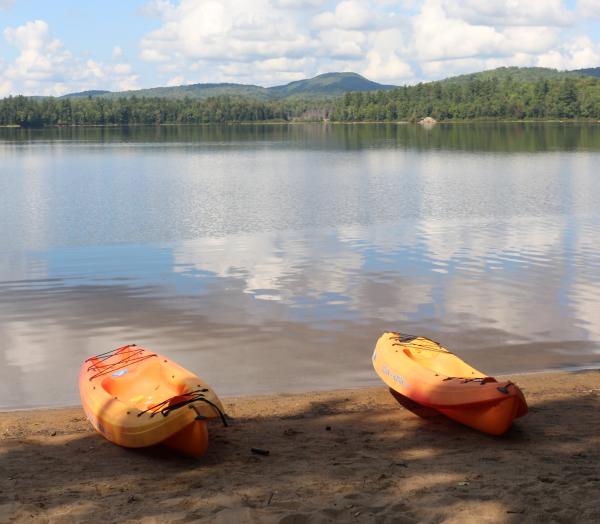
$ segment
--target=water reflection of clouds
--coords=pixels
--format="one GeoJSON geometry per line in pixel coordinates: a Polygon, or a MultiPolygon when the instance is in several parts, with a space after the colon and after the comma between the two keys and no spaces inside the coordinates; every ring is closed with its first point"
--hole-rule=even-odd
{"type": "Polygon", "coordinates": [[[398,149],[316,150],[244,148],[200,154],[195,147],[145,149],[137,146],[125,148],[110,145],[78,149],[67,143],[57,143],[49,150],[42,148],[19,155],[0,151],[5,171],[0,173],[0,189],[11,197],[0,212],[6,235],[0,238],[0,249],[42,249],[58,245],[101,245],[121,242],[130,244],[235,235],[245,233],[364,226],[424,220],[510,219],[515,217],[593,215],[600,205],[600,177],[594,177],[591,161],[597,154],[557,153],[505,155],[441,151],[422,152],[398,149]]]}
{"type": "Polygon", "coordinates": [[[569,229],[563,220],[521,218],[492,224],[480,221],[454,221],[450,223],[432,221],[365,228],[354,227],[282,234],[239,235],[234,238],[179,243],[174,249],[175,271],[190,274],[190,268],[239,281],[241,289],[259,299],[278,299],[290,306],[314,307],[321,318],[378,318],[394,322],[426,316],[435,317],[437,324],[459,324],[467,319],[474,326],[479,322],[507,333],[514,333],[514,340],[548,338],[577,339],[582,336],[581,325],[572,316],[577,309],[588,319],[590,306],[599,302],[595,289],[600,275],[588,275],[584,281],[573,281],[592,253],[574,252],[572,246],[565,245],[569,229]],[[563,294],[569,297],[567,304],[560,298],[563,294]],[[571,260],[579,258],[576,268],[571,260]]]}
{"type": "MultiPolygon", "coordinates": [[[[363,356],[381,330],[392,328],[441,335],[452,346],[471,352],[474,362],[489,369],[518,370],[593,362],[592,350],[599,347],[600,266],[596,249],[599,228],[589,219],[550,220],[546,217],[497,221],[409,221],[369,227],[347,226],[337,228],[235,235],[158,245],[154,244],[60,248],[0,257],[3,278],[0,329],[0,360],[13,385],[0,388],[12,400],[19,391],[40,402],[40,390],[31,377],[43,382],[49,371],[74,374],[83,356],[132,340],[172,350],[184,364],[196,368],[209,365],[214,382],[227,390],[242,376],[251,377],[245,389],[234,393],[320,386],[332,382],[327,369],[336,369],[336,385],[343,386],[353,380],[370,381],[363,356]],[[509,360],[512,346],[517,352],[509,360]]],[[[72,401],[73,384],[53,384],[62,402],[72,401]]]]}
{"type": "MultiPolygon", "coordinates": [[[[398,299],[403,303],[403,312],[419,309],[425,297],[422,293],[411,293],[399,298],[395,289],[400,277],[389,273],[391,260],[378,264],[377,248],[368,241],[359,240],[367,233],[364,229],[349,227],[338,230],[319,230],[239,235],[221,239],[196,240],[178,243],[174,248],[174,271],[191,277],[209,272],[217,277],[237,280],[243,292],[259,300],[279,300],[289,308],[288,317],[325,321],[338,318],[381,316],[384,312],[398,319],[398,299]]],[[[397,244],[392,230],[388,233],[382,232],[378,235],[388,248],[397,244]],[[387,241],[380,237],[384,234],[389,235],[387,241]]]]}
{"type": "Polygon", "coordinates": [[[18,166],[11,163],[3,154],[3,147],[0,147],[0,224],[2,224],[2,235],[0,235],[0,249],[25,237],[33,245],[44,247],[48,245],[49,230],[52,224],[49,218],[52,214],[50,198],[51,181],[48,176],[47,158],[41,155],[26,155],[19,160],[18,166]]]}
{"type": "Polygon", "coordinates": [[[0,243],[0,397],[18,404],[19,394],[41,404],[48,393],[39,388],[53,372],[66,379],[52,393],[59,403],[76,401],[73,377],[83,357],[132,340],[171,352],[182,364],[210,373],[205,376],[229,394],[374,383],[367,359],[374,339],[386,328],[440,335],[453,348],[470,350],[473,363],[490,370],[520,370],[592,362],[600,344],[600,223],[600,178],[596,174],[597,153],[529,149],[519,138],[516,147],[528,152],[492,153],[468,147],[468,138],[478,139],[459,126],[445,131],[440,126],[426,136],[414,128],[419,147],[391,133],[383,149],[356,126],[319,131],[319,139],[301,146],[286,134],[306,132],[296,126],[273,141],[216,142],[208,149],[200,144],[100,144],[45,143],[25,152],[0,148],[0,190],[11,197],[0,207],[0,220],[5,227],[0,243]]]}
{"type": "Polygon", "coordinates": [[[565,290],[561,299],[573,309],[573,315],[578,326],[587,332],[589,337],[600,341],[600,220],[590,220],[584,225],[573,230],[571,241],[572,256],[566,262],[569,267],[569,289],[565,290]]]}

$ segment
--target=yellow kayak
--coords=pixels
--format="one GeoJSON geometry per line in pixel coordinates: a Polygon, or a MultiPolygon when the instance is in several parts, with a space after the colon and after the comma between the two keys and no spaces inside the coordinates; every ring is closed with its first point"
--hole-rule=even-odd
{"type": "Polygon", "coordinates": [[[202,455],[208,447],[207,419],[220,417],[226,426],[226,420],[222,404],[212,389],[197,376],[166,357],[135,345],[129,345],[87,359],[81,368],[79,382],[81,402],[87,417],[95,429],[113,443],[127,447],[136,448],[164,444],[186,453],[196,456],[202,455]]]}
{"type": "Polygon", "coordinates": [[[438,343],[425,337],[408,335],[392,332],[386,332],[378,340],[372,359],[374,368],[378,375],[391,390],[420,404],[434,409],[461,423],[489,434],[500,435],[507,431],[514,419],[526,415],[528,408],[524,397],[518,386],[511,381],[499,381],[470,366],[438,343]]]}

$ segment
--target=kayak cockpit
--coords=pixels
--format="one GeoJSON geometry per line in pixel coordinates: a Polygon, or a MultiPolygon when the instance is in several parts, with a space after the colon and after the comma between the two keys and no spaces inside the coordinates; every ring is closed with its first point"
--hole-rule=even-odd
{"type": "Polygon", "coordinates": [[[125,368],[111,374],[102,379],[101,386],[109,395],[115,397],[129,406],[143,410],[166,399],[173,398],[179,396],[189,388],[186,384],[176,382],[169,369],[162,366],[160,362],[156,360],[145,365],[141,374],[139,368],[127,369],[125,368]]]}
{"type": "Polygon", "coordinates": [[[392,343],[408,357],[420,366],[429,370],[437,375],[442,375],[446,377],[483,378],[485,375],[469,365],[435,341],[421,337],[416,337],[409,341],[405,341],[399,338],[392,343]]]}

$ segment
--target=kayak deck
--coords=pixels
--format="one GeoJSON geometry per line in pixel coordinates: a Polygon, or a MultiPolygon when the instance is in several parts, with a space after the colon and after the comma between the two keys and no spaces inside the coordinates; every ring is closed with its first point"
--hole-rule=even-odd
{"type": "Polygon", "coordinates": [[[393,332],[383,333],[378,341],[373,356],[373,365],[380,378],[394,391],[424,406],[430,407],[459,422],[471,427],[490,434],[498,435],[507,431],[514,419],[527,414],[527,405],[521,390],[511,381],[500,382],[493,377],[489,377],[468,364],[436,342],[425,337],[416,337],[393,332]]]}
{"type": "Polygon", "coordinates": [[[225,422],[223,407],[213,390],[197,376],[165,357],[135,345],[128,345],[86,360],[81,368],[79,381],[81,401],[86,415],[96,430],[112,442],[125,447],[145,447],[157,444],[165,444],[187,453],[198,456],[206,451],[208,443],[207,419],[219,417],[225,422]]]}

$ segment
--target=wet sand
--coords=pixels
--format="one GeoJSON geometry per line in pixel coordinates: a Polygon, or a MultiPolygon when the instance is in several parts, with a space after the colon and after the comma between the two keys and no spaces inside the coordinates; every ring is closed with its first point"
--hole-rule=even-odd
{"type": "Polygon", "coordinates": [[[211,442],[208,454],[199,460],[181,456],[167,449],[129,450],[117,447],[93,432],[79,408],[0,413],[0,522],[275,522],[286,523],[331,522],[462,522],[600,522],[600,371],[523,375],[517,381],[527,397],[531,410],[503,437],[488,437],[425,411],[422,418],[399,405],[384,387],[301,394],[224,399],[233,421],[229,428],[211,424],[211,442]],[[252,454],[251,447],[269,450],[269,456],[252,454]]]}

